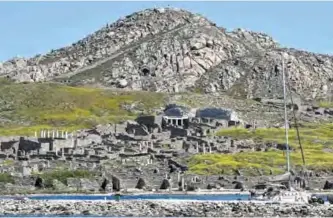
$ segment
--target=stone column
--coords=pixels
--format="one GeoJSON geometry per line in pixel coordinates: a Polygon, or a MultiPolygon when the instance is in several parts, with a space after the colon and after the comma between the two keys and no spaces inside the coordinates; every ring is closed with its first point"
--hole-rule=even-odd
{"type": "Polygon", "coordinates": [[[209,153],[212,153],[212,148],[213,147],[209,146],[209,153]]]}
{"type": "Polygon", "coordinates": [[[197,141],[196,144],[196,152],[199,153],[199,145],[197,141]]]}
{"type": "Polygon", "coordinates": [[[181,177],[180,176],[180,172],[178,172],[177,175],[177,181],[179,184],[181,177]]]}
{"type": "Polygon", "coordinates": [[[55,131],[53,129],[52,134],[52,138],[55,138],[55,131]]]}
{"type": "Polygon", "coordinates": [[[56,134],[56,138],[59,138],[59,131],[57,129],[56,134]]]}
{"type": "Polygon", "coordinates": [[[185,191],[185,180],[183,175],[182,178],[182,182],[181,183],[182,191],[185,191]]]}
{"type": "Polygon", "coordinates": [[[37,131],[35,131],[34,136],[35,134],[35,138],[38,138],[37,131]]]}
{"type": "Polygon", "coordinates": [[[205,145],[202,146],[203,151],[204,155],[206,153],[206,149],[205,145]]]}

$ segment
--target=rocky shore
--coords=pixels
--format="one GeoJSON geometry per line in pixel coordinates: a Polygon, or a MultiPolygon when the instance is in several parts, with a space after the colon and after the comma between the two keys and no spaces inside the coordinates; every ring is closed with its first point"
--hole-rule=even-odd
{"type": "Polygon", "coordinates": [[[0,200],[0,215],[10,216],[11,215],[64,215],[88,215],[111,216],[153,216],[157,217],[172,216],[177,217],[181,216],[204,217],[220,217],[224,216],[239,217],[243,216],[250,217],[259,216],[263,217],[272,216],[295,216],[299,217],[314,216],[320,216],[333,217],[333,208],[329,205],[310,205],[270,204],[247,202],[210,202],[170,201],[83,201],[41,201],[27,200],[23,201],[11,200],[0,200]]]}

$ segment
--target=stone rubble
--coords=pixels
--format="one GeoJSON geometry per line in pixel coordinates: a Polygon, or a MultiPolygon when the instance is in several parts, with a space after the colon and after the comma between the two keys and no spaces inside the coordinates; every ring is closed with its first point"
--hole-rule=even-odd
{"type": "Polygon", "coordinates": [[[163,217],[167,216],[176,217],[261,217],[270,217],[274,216],[283,217],[333,217],[333,211],[331,205],[304,205],[282,204],[260,204],[245,202],[217,202],[207,201],[203,202],[173,201],[114,201],[65,201],[61,202],[57,201],[11,200],[0,200],[0,215],[10,216],[11,215],[63,215],[109,216],[116,217],[114,216],[158,217],[163,217]]]}
{"type": "MultiPolygon", "coordinates": [[[[86,129],[71,133],[57,130],[43,130],[32,137],[0,137],[0,143],[1,147],[0,158],[3,162],[0,173],[8,173],[15,177],[15,183],[0,184],[8,192],[21,192],[25,190],[36,191],[47,186],[59,191],[85,191],[96,192],[110,190],[124,190],[136,188],[142,190],[189,190],[209,189],[213,190],[230,189],[246,189],[266,179],[261,171],[255,172],[259,177],[244,177],[241,171],[236,171],[237,177],[229,176],[222,178],[218,176],[208,176],[190,175],[185,173],[188,169],[184,161],[190,155],[211,153],[222,154],[242,152],[260,151],[264,152],[268,149],[284,150],[284,145],[276,143],[262,143],[249,139],[236,139],[224,136],[216,136],[214,133],[222,129],[237,126],[246,128],[253,132],[258,126],[254,123],[247,123],[239,119],[239,115],[235,111],[224,108],[202,108],[192,109],[173,104],[166,106],[163,112],[157,115],[141,115],[136,120],[115,124],[99,125],[92,129],[86,129]],[[49,181],[40,180],[36,173],[52,172],[60,166],[70,170],[88,170],[96,175],[95,179],[79,178],[68,178],[65,183],[57,180],[49,181]],[[14,162],[11,164],[5,164],[7,160],[14,162]]],[[[309,187],[314,188],[323,188],[325,181],[331,181],[330,174],[326,172],[311,172],[309,176],[310,180],[309,187]]],[[[319,108],[306,108],[307,113],[315,113],[319,108]]],[[[332,116],[325,112],[322,116],[332,116]]]]}

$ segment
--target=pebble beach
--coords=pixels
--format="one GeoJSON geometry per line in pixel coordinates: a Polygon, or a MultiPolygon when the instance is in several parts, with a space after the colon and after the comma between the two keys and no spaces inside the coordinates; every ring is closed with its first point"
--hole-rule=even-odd
{"type": "Polygon", "coordinates": [[[333,217],[333,208],[330,204],[318,205],[284,204],[276,204],[253,202],[231,202],[209,201],[188,201],[174,200],[152,201],[145,200],[117,201],[54,201],[32,200],[0,200],[0,215],[7,217],[17,215],[55,216],[59,215],[64,216],[86,215],[97,216],[121,216],[125,217],[134,216],[163,217],[167,216],[176,217],[262,217],[270,217],[274,216],[287,217],[293,216],[302,217],[333,217]]]}

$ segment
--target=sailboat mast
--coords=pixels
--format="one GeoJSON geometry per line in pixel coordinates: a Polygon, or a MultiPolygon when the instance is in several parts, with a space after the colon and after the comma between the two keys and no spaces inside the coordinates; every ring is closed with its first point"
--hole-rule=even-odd
{"type": "Polygon", "coordinates": [[[287,109],[286,92],[286,85],[285,70],[284,61],[283,57],[281,57],[282,61],[282,68],[283,80],[283,84],[284,102],[284,110],[285,126],[285,130],[286,144],[286,148],[287,166],[287,172],[290,172],[290,157],[289,148],[288,131],[288,126],[287,109]]]}

